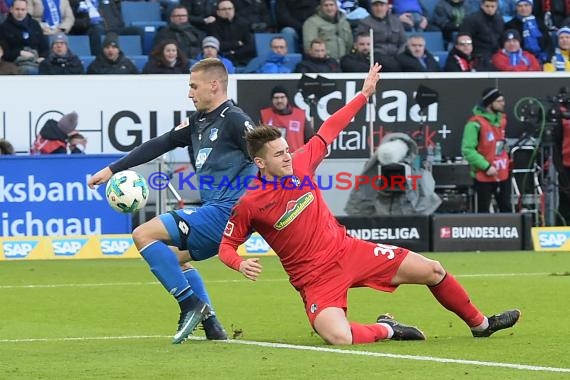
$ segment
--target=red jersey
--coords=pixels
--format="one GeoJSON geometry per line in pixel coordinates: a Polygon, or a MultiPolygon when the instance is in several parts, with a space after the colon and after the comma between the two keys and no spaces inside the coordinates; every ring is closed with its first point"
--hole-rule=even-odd
{"type": "Polygon", "coordinates": [[[219,257],[225,264],[236,270],[243,259],[236,252],[237,247],[244,242],[252,231],[257,231],[278,255],[285,270],[289,275],[291,284],[298,290],[318,277],[320,273],[337,264],[333,259],[342,248],[348,239],[345,227],[339,224],[326,204],[318,187],[314,180],[315,170],[327,154],[327,145],[332,142],[366,102],[366,97],[359,93],[352,101],[325,121],[317,135],[310,139],[307,144],[294,153],[292,162],[293,175],[282,179],[279,183],[271,182],[259,177],[250,183],[247,191],[235,205],[226,227],[219,251],[219,257]]]}
{"type": "Polygon", "coordinates": [[[282,134],[289,146],[290,152],[293,152],[300,148],[304,143],[305,139],[305,126],[306,116],[304,111],[296,107],[291,107],[291,113],[287,114],[282,114],[276,113],[272,107],[262,109],[260,112],[262,123],[278,127],[282,130],[282,134]]]}

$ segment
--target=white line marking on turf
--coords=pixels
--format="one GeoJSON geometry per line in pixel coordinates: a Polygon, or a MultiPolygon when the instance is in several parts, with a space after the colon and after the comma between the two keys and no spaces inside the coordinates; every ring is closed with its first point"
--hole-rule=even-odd
{"type": "MultiPolygon", "coordinates": [[[[0,289],[20,289],[53,288],[78,287],[97,287],[120,286],[131,286],[154,285],[159,285],[159,283],[155,281],[151,281],[149,282],[127,282],[105,283],[79,283],[57,284],[37,284],[15,285],[0,285],[0,289]]],[[[483,277],[517,277],[540,276],[548,276],[556,273],[542,272],[544,273],[493,273],[471,274],[453,274],[457,278],[468,278],[483,277]]],[[[215,280],[207,281],[207,283],[251,283],[244,279],[240,279],[232,280],[228,279],[226,280],[215,280]]],[[[258,281],[259,283],[268,282],[284,282],[289,280],[286,278],[279,279],[265,279],[258,281]]]]}
{"type": "MultiPolygon", "coordinates": [[[[375,357],[444,363],[492,367],[506,368],[518,370],[545,372],[570,373],[570,368],[562,368],[521,364],[458,359],[442,358],[438,357],[415,355],[394,354],[377,352],[352,350],[324,347],[295,345],[290,344],[266,342],[239,340],[230,340],[226,341],[215,341],[216,344],[236,344],[283,349],[287,349],[307,351],[323,352],[346,355],[351,355],[375,357]]],[[[150,339],[162,339],[171,338],[170,336],[152,335],[141,335],[137,336],[117,336],[83,337],[47,338],[11,339],[0,339],[0,344],[5,343],[59,342],[76,341],[111,340],[150,339]]],[[[205,340],[205,338],[199,337],[190,337],[191,340],[205,340]]]]}

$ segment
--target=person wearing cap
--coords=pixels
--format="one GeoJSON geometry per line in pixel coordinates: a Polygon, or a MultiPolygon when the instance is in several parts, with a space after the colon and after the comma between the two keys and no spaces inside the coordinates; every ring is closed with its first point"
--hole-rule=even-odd
{"type": "Polygon", "coordinates": [[[69,0],[27,0],[28,13],[41,25],[44,35],[52,35],[59,32],[68,33],[73,26],[75,19],[73,12],[70,5],[69,0]],[[47,6],[48,11],[45,10],[47,6]]]}
{"type": "Polygon", "coordinates": [[[305,111],[293,105],[290,100],[287,90],[281,86],[275,86],[271,91],[271,98],[272,106],[264,108],[260,110],[260,119],[262,124],[278,127],[289,146],[289,152],[292,153],[306,143],[314,135],[314,131],[310,124],[307,123],[305,111]]]}
{"type": "Polygon", "coordinates": [[[325,41],[326,46],[329,56],[337,60],[352,50],[353,38],[351,27],[344,13],[339,11],[336,0],[320,0],[320,4],[315,13],[304,22],[302,30],[304,52],[307,53],[310,49],[312,39],[319,38],[325,41]]]}
{"type": "Polygon", "coordinates": [[[233,64],[230,60],[223,57],[219,55],[220,43],[217,38],[212,36],[208,36],[203,39],[202,44],[202,53],[197,56],[195,60],[191,61],[190,66],[206,58],[214,58],[218,59],[223,63],[227,70],[228,74],[235,74],[235,68],[233,64]]]}
{"type": "Polygon", "coordinates": [[[548,72],[560,71],[563,72],[563,71],[570,72],[570,26],[566,26],[559,29],[557,33],[558,45],[549,61],[545,63],[543,69],[548,72]]]}
{"type": "Polygon", "coordinates": [[[500,71],[542,71],[542,66],[535,56],[529,52],[522,49],[521,46],[521,37],[518,31],[511,29],[506,31],[503,36],[503,48],[493,55],[491,61],[495,68],[500,71]]]}
{"type": "Polygon", "coordinates": [[[250,26],[236,16],[235,6],[231,0],[221,0],[218,4],[216,14],[216,21],[208,25],[208,34],[217,38],[220,44],[218,51],[221,55],[230,60],[237,66],[245,66],[255,55],[255,48],[253,40],[253,35],[250,31],[250,26]]]}
{"type": "Polygon", "coordinates": [[[554,50],[554,46],[553,41],[547,28],[542,19],[538,18],[533,15],[533,0],[518,0],[516,3],[516,14],[510,21],[505,24],[505,30],[513,29],[519,32],[522,37],[521,43],[521,47],[525,50],[531,53],[542,63],[546,62],[552,55],[554,50]]]}
{"type": "Polygon", "coordinates": [[[38,74],[39,63],[49,54],[49,42],[47,37],[43,33],[40,25],[28,14],[27,7],[27,2],[24,0],[14,0],[10,7],[10,13],[7,18],[0,26],[0,36],[5,42],[4,59],[17,65],[22,74],[38,74]]]}
{"type": "Polygon", "coordinates": [[[497,12],[498,4],[498,0],[482,0],[478,11],[467,15],[460,26],[459,33],[467,33],[472,37],[473,47],[473,54],[479,58],[482,65],[486,67],[490,65],[491,56],[498,51],[501,47],[500,41],[504,31],[504,22],[502,16],[497,12]]]}
{"type": "Polygon", "coordinates": [[[499,212],[504,213],[512,212],[509,160],[505,138],[505,132],[507,121],[505,110],[505,98],[498,88],[488,88],[483,91],[480,103],[473,108],[473,115],[468,121],[464,129],[461,147],[462,154],[470,166],[474,184],[474,188],[477,199],[476,204],[478,213],[488,213],[494,196],[499,212]]]}
{"type": "Polygon", "coordinates": [[[404,51],[407,38],[404,26],[397,16],[390,13],[389,3],[388,0],[371,0],[370,16],[366,17],[360,21],[356,29],[356,34],[364,33],[368,33],[371,28],[373,31],[373,48],[375,60],[381,64],[383,72],[398,72],[402,69],[396,59],[396,55],[404,51]]]}
{"type": "Polygon", "coordinates": [[[39,70],[39,75],[63,75],[84,74],[84,68],[82,63],[78,56],[73,53],[69,48],[67,35],[62,32],[58,32],[52,37],[51,50],[47,58],[40,63],[39,70]]]}
{"type": "Polygon", "coordinates": [[[96,58],[87,68],[87,74],[139,74],[138,70],[134,63],[129,59],[125,55],[120,49],[119,43],[117,34],[109,33],[105,38],[102,44],[103,48],[101,53],[96,58]]]}
{"type": "Polygon", "coordinates": [[[76,129],[78,122],[78,115],[75,111],[65,115],[58,121],[51,119],[47,120],[36,137],[36,139],[32,147],[31,152],[33,154],[56,154],[60,153],[65,154],[67,153],[68,137],[76,133],[76,129]]]}

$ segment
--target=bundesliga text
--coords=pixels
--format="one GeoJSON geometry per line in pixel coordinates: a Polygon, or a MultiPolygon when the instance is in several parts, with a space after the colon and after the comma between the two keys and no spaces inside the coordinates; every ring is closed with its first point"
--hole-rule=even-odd
{"type": "Polygon", "coordinates": [[[356,190],[369,185],[377,191],[402,191],[418,189],[418,181],[422,175],[392,175],[388,177],[381,175],[372,176],[362,175],[356,175],[346,172],[340,172],[334,175],[316,175],[312,178],[308,176],[304,177],[290,176],[281,177],[278,181],[262,177],[260,182],[253,181],[257,176],[252,175],[248,176],[231,178],[224,176],[216,183],[216,179],[212,176],[199,176],[194,173],[174,173],[176,180],[164,172],[154,172],[148,176],[149,188],[156,190],[165,190],[171,182],[176,183],[175,188],[180,191],[185,189],[194,190],[239,190],[243,189],[250,190],[262,189],[275,190],[324,190],[356,190]]]}

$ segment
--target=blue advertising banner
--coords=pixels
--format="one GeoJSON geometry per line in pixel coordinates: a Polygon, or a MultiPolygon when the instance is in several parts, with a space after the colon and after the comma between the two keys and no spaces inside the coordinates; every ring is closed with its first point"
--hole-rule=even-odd
{"type": "Polygon", "coordinates": [[[108,205],[105,196],[105,187],[101,186],[96,190],[92,190],[86,185],[90,175],[118,159],[122,155],[73,155],[19,156],[3,156],[0,160],[0,237],[19,236],[55,236],[110,234],[122,234],[131,232],[131,215],[118,213],[108,205]]]}

